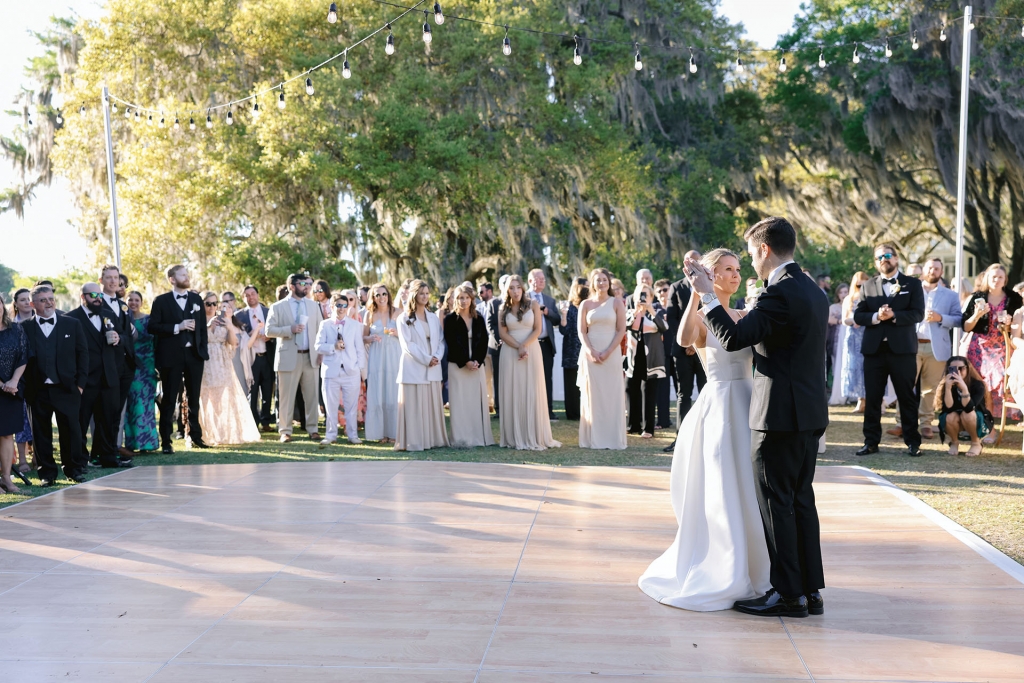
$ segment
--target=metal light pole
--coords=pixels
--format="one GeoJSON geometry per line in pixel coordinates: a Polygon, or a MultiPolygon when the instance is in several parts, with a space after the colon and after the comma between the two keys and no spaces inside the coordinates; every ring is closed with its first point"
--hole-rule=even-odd
{"type": "MultiPolygon", "coordinates": [[[[962,71],[960,101],[960,117],[956,230],[955,275],[954,290],[960,293],[963,273],[964,225],[965,218],[967,155],[968,115],[970,79],[972,6],[966,6],[963,21],[962,71]]],[[[961,328],[954,328],[953,347],[955,354],[960,346],[961,328]]]]}
{"type": "Polygon", "coordinates": [[[121,255],[119,237],[119,227],[116,194],[116,186],[110,110],[108,87],[104,85],[102,89],[102,106],[104,118],[105,136],[107,159],[107,167],[108,183],[111,207],[112,228],[115,262],[118,268],[121,269],[121,255]]]}

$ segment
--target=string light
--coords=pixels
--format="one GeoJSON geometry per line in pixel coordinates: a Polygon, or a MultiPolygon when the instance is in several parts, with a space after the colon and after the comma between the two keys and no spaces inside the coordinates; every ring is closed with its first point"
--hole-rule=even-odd
{"type": "Polygon", "coordinates": [[[82,104],[79,111],[80,115],[84,115],[86,111],[86,108],[84,104],[82,104]]]}
{"type": "Polygon", "coordinates": [[[969,30],[973,31],[976,27],[975,21],[973,15],[972,18],[969,24],[969,30]]]}
{"type": "Polygon", "coordinates": [[[189,123],[189,127],[190,131],[195,131],[196,129],[196,125],[193,117],[190,115],[189,123]]]}
{"type": "Polygon", "coordinates": [[[827,67],[827,63],[824,56],[823,46],[821,46],[819,55],[818,66],[823,69],[827,67]]]}
{"type": "Polygon", "coordinates": [[[259,119],[261,113],[259,107],[258,102],[254,101],[252,112],[252,117],[254,121],[259,119]]]}
{"type": "Polygon", "coordinates": [[[179,119],[177,115],[175,115],[175,119],[174,121],[173,128],[176,130],[180,130],[180,123],[179,119]]]}
{"type": "Polygon", "coordinates": [[[574,35],[573,37],[575,44],[574,48],[573,61],[575,65],[581,65],[582,61],[582,57],[580,52],[578,36],[574,35]]]}
{"type": "Polygon", "coordinates": [[[345,57],[343,63],[342,76],[346,79],[350,79],[352,75],[349,63],[347,57],[347,49],[345,52],[345,57]]]}
{"type": "Polygon", "coordinates": [[[231,125],[234,123],[233,112],[229,110],[227,114],[226,121],[227,125],[231,125]]]}
{"type": "Polygon", "coordinates": [[[435,2],[433,6],[434,17],[436,25],[441,25],[444,23],[445,19],[439,2],[435,2]]]}
{"type": "Polygon", "coordinates": [[[331,1],[327,17],[327,21],[332,24],[336,23],[338,20],[338,9],[336,3],[332,2],[331,1]]]}
{"type": "Polygon", "coordinates": [[[118,110],[116,103],[111,102],[111,110],[113,114],[116,114],[118,110]]]}
{"type": "Polygon", "coordinates": [[[779,72],[782,73],[786,72],[787,68],[786,60],[785,57],[782,57],[778,68],[779,72]]]}
{"type": "Polygon", "coordinates": [[[741,58],[738,55],[735,64],[735,69],[738,73],[742,73],[744,70],[744,65],[741,58]]]}
{"type": "Polygon", "coordinates": [[[512,51],[510,40],[508,36],[509,27],[505,24],[505,35],[503,40],[503,44],[502,51],[505,56],[510,56],[512,51]]]}
{"type": "Polygon", "coordinates": [[[131,115],[131,108],[129,107],[125,109],[125,113],[124,115],[126,119],[130,119],[131,115]]]}
{"type": "Polygon", "coordinates": [[[635,43],[636,52],[635,55],[634,67],[636,71],[641,71],[643,67],[641,56],[638,43],[635,43]]]}
{"type": "Polygon", "coordinates": [[[1022,30],[1021,32],[1023,38],[1024,36],[1024,24],[1022,24],[1022,30]]]}
{"type": "Polygon", "coordinates": [[[945,28],[945,22],[944,22],[941,28],[939,37],[941,41],[945,42],[947,40],[947,36],[945,28]]]}
{"type": "Polygon", "coordinates": [[[892,50],[890,46],[889,41],[890,40],[886,39],[885,46],[885,54],[887,58],[891,58],[893,54],[892,50]]]}
{"type": "Polygon", "coordinates": [[[424,9],[424,21],[422,29],[423,34],[422,37],[423,41],[427,44],[431,43],[432,38],[431,29],[428,20],[428,12],[424,9]]]}
{"type": "Polygon", "coordinates": [[[55,121],[57,125],[61,125],[63,122],[63,118],[61,114],[60,109],[58,109],[56,113],[55,121]]]}
{"type": "Polygon", "coordinates": [[[307,95],[311,96],[315,93],[314,88],[311,78],[307,77],[305,87],[307,95]]]}
{"type": "Polygon", "coordinates": [[[697,64],[696,64],[692,48],[690,48],[689,65],[689,72],[692,74],[696,74],[698,70],[697,64]]]}
{"type": "Polygon", "coordinates": [[[859,43],[855,43],[855,47],[852,60],[854,64],[859,64],[861,60],[859,53],[859,43]]]}
{"type": "Polygon", "coordinates": [[[149,114],[148,117],[147,125],[152,126],[153,124],[153,118],[152,114],[149,114]]]}
{"type": "Polygon", "coordinates": [[[134,115],[136,125],[140,122],[140,114],[138,110],[137,109],[134,115]]]}
{"type": "Polygon", "coordinates": [[[162,128],[164,127],[165,121],[164,117],[162,115],[161,118],[159,120],[159,127],[162,128]]]}
{"type": "Polygon", "coordinates": [[[912,41],[912,45],[911,45],[913,50],[918,50],[920,46],[917,35],[917,31],[914,31],[912,41]]]}
{"type": "Polygon", "coordinates": [[[213,123],[211,114],[208,111],[208,114],[206,118],[206,128],[208,129],[212,129],[213,127],[213,123]]]}
{"type": "Polygon", "coordinates": [[[277,106],[279,110],[284,110],[286,107],[285,95],[284,90],[282,85],[282,90],[279,96],[277,106]]]}
{"type": "Polygon", "coordinates": [[[395,51],[395,47],[393,34],[392,29],[390,24],[391,23],[387,24],[388,34],[386,41],[385,50],[386,55],[393,55],[395,51]]]}

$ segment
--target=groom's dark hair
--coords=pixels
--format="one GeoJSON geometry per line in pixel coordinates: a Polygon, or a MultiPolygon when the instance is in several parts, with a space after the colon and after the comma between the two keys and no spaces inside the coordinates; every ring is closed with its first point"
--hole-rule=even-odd
{"type": "Polygon", "coordinates": [[[756,245],[767,244],[773,253],[780,257],[791,257],[795,251],[796,245],[796,231],[786,219],[779,217],[769,217],[759,222],[747,230],[744,235],[744,240],[753,241],[756,245]]]}

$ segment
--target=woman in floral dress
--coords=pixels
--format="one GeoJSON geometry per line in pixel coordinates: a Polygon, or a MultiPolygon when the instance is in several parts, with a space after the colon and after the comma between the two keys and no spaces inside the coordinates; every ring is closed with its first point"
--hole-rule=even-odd
{"type": "Polygon", "coordinates": [[[158,450],[159,442],[155,411],[157,378],[154,355],[154,337],[147,332],[149,316],[142,312],[143,299],[141,293],[134,291],[128,295],[127,303],[133,317],[132,322],[138,332],[135,341],[136,369],[126,405],[125,426],[125,444],[128,449],[138,452],[146,452],[158,450]]]}

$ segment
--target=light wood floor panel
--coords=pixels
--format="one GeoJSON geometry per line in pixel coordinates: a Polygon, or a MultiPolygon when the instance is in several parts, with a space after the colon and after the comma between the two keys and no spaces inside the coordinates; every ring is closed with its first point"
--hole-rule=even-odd
{"type": "Polygon", "coordinates": [[[606,677],[621,681],[943,681],[1024,681],[1024,586],[917,509],[856,468],[819,468],[816,483],[826,570],[826,615],[804,619],[759,619],[732,612],[692,613],[659,605],[636,589],[636,578],[671,542],[675,529],[667,471],[629,468],[573,468],[417,461],[296,463],[136,468],[6,509],[0,516],[0,640],[0,679],[15,681],[322,683],[574,683],[606,677]]]}

